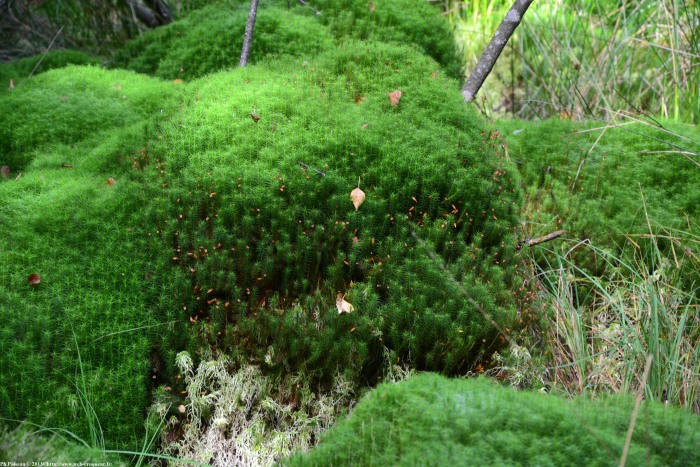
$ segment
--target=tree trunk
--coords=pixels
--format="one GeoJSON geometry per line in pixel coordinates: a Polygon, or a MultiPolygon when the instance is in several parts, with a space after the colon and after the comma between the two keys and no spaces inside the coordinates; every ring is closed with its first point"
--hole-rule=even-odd
{"type": "Polygon", "coordinates": [[[256,16],[258,4],[258,0],[251,0],[251,3],[248,18],[244,35],[244,39],[241,56],[239,64],[241,67],[245,67],[247,64],[249,56],[252,43],[254,27],[256,16]]]}
{"type": "Polygon", "coordinates": [[[525,13],[533,0],[516,0],[500,24],[489,44],[477,63],[476,67],[469,77],[461,91],[465,101],[469,102],[473,100],[491,71],[502,51],[515,30],[520,23],[525,13]]]}

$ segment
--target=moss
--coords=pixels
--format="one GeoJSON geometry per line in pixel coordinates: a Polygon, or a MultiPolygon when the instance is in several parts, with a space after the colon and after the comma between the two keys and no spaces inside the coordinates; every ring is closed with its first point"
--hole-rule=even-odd
{"type": "Polygon", "coordinates": [[[47,53],[10,62],[0,63],[0,93],[8,92],[10,80],[12,80],[15,87],[22,85],[29,77],[33,71],[33,76],[52,69],[61,68],[71,65],[100,65],[100,59],[83,52],[72,50],[55,50],[47,53]]]}
{"type": "Polygon", "coordinates": [[[33,159],[35,152],[50,144],[74,144],[99,132],[104,132],[141,122],[173,107],[179,90],[176,85],[122,70],[107,71],[99,67],[83,66],[69,66],[59,70],[52,70],[34,77],[0,99],[0,112],[6,115],[16,115],[21,117],[4,119],[0,127],[0,147],[3,151],[3,165],[7,165],[14,171],[22,169],[33,159]]]}
{"type": "Polygon", "coordinates": [[[127,464],[119,462],[118,458],[106,454],[98,450],[93,449],[68,441],[64,438],[55,435],[48,437],[40,435],[37,429],[33,430],[25,423],[11,430],[7,427],[0,428],[0,461],[16,463],[37,463],[41,462],[64,463],[107,463],[122,466],[127,464]]]}
{"type": "MultiPolygon", "coordinates": [[[[387,0],[374,3],[376,9],[370,10],[366,1],[333,0],[314,3],[314,7],[322,10],[322,15],[316,15],[313,8],[297,5],[292,8],[284,8],[285,2],[264,2],[260,4],[255,25],[255,34],[250,59],[251,64],[274,56],[289,55],[310,59],[315,54],[332,49],[337,39],[350,38],[389,42],[405,45],[413,45],[439,62],[449,77],[461,79],[463,65],[455,50],[454,40],[447,21],[439,15],[438,10],[424,2],[409,0],[387,0]]],[[[128,43],[122,52],[118,53],[114,65],[169,79],[183,78],[187,80],[234,66],[238,63],[248,11],[248,2],[233,1],[207,6],[192,12],[173,24],[151,31],[128,43]]]]}
{"type": "MultiPolygon", "coordinates": [[[[652,231],[661,235],[656,243],[661,252],[683,262],[688,285],[697,280],[697,261],[692,254],[678,254],[700,230],[696,220],[700,214],[700,191],[692,179],[681,175],[698,170],[689,154],[697,153],[700,147],[696,128],[662,121],[663,128],[639,123],[607,128],[594,124],[579,124],[568,121],[550,120],[543,122],[527,122],[505,121],[499,124],[508,142],[510,156],[518,161],[530,201],[524,216],[530,224],[547,226],[545,230],[532,232],[533,237],[559,229],[566,229],[568,237],[580,240],[588,239],[595,246],[611,252],[614,256],[630,258],[639,253],[649,262],[649,270],[656,270],[657,258],[645,237],[652,231]],[[668,237],[677,237],[678,241],[672,245],[668,237]],[[687,232],[688,238],[684,240],[682,232],[687,232]]],[[[601,275],[607,266],[606,262],[596,258],[592,251],[579,248],[568,257],[590,274],[601,275]]],[[[556,246],[563,255],[572,246],[562,242],[556,246]]]]}
{"type": "MultiPolygon", "coordinates": [[[[403,45],[413,44],[422,52],[436,60],[450,77],[460,80],[464,79],[463,70],[464,64],[456,49],[452,31],[448,23],[437,8],[428,2],[409,0],[378,0],[369,2],[362,0],[319,0],[312,3],[313,7],[321,11],[320,19],[339,37],[351,37],[357,39],[397,43],[403,45]]],[[[306,14],[314,13],[306,8],[306,14]]]]}
{"type": "MultiPolygon", "coordinates": [[[[227,7],[217,5],[201,9],[172,24],[149,32],[127,44],[123,51],[117,55],[114,65],[168,79],[180,78],[188,80],[237,65],[240,56],[248,11],[247,6],[236,5],[227,7]]],[[[255,34],[250,59],[251,64],[279,55],[309,57],[320,51],[331,48],[334,41],[329,32],[314,18],[306,18],[284,8],[260,8],[256,19],[255,34]]]]}
{"type": "MultiPolygon", "coordinates": [[[[518,391],[498,386],[486,379],[452,380],[438,375],[422,374],[400,383],[380,385],[363,399],[348,418],[338,423],[309,454],[298,454],[281,464],[290,465],[462,465],[466,462],[472,465],[617,465],[622,453],[633,407],[631,398],[606,398],[596,401],[583,399],[569,401],[545,394],[518,391]]],[[[653,403],[642,403],[627,459],[630,465],[693,465],[700,462],[700,456],[695,448],[700,441],[700,424],[696,417],[677,409],[653,403]]]]}
{"type": "Polygon", "coordinates": [[[162,131],[163,137],[153,151],[164,163],[169,194],[152,210],[165,246],[171,249],[165,258],[176,270],[178,322],[195,321],[196,334],[208,336],[204,341],[260,361],[270,345],[279,357],[275,371],[293,367],[323,377],[340,367],[375,379],[383,345],[391,348],[401,360],[411,357],[417,367],[454,373],[469,370],[493,340],[494,330],[448,279],[412,236],[413,231],[435,248],[452,273],[497,321],[506,324],[515,318],[513,295],[508,290],[516,279],[515,243],[512,234],[520,204],[512,169],[478,117],[463,102],[453,82],[441,75],[437,64],[412,48],[350,40],[307,64],[292,58],[214,75],[193,83],[188,89],[195,97],[162,131]],[[336,294],[345,292],[358,313],[340,317],[334,307],[336,294]],[[359,180],[368,200],[356,212],[348,196],[359,180]],[[399,104],[393,108],[386,93],[398,88],[404,92],[399,104]],[[249,117],[254,110],[259,120],[249,117]]]}

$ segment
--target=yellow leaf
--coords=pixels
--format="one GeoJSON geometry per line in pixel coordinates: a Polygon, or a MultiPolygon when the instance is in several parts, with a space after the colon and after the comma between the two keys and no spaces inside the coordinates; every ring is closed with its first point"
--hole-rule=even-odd
{"type": "Polygon", "coordinates": [[[349,313],[354,311],[354,309],[353,305],[348,302],[344,300],[344,294],[338,292],[336,300],[336,304],[338,311],[339,315],[340,314],[344,312],[349,313]]]}

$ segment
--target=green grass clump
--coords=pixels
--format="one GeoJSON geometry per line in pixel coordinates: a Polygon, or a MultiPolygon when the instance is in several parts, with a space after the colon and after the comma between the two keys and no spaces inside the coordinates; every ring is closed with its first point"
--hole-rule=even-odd
{"type": "Polygon", "coordinates": [[[270,347],[275,355],[267,365],[274,373],[296,368],[318,377],[334,374],[338,367],[371,380],[381,373],[383,347],[420,368],[456,373],[470,370],[488,347],[500,344],[492,327],[444,275],[437,264],[442,261],[466,289],[500,324],[509,325],[515,317],[512,287],[516,280],[514,227],[520,200],[513,177],[514,169],[500,151],[501,143],[463,102],[455,82],[441,76],[438,65],[414,49],[376,43],[351,41],[307,64],[300,59],[290,59],[209,76],[188,86],[191,100],[171,122],[160,127],[162,138],[152,149],[153,156],[163,160],[164,175],[155,180],[159,187],[165,182],[167,197],[154,201],[149,221],[167,249],[177,306],[164,309],[163,321],[185,323],[209,345],[263,363],[270,347]],[[334,303],[339,292],[355,307],[355,313],[339,315],[334,303]],[[359,185],[368,199],[355,211],[349,193],[359,185]],[[417,244],[414,233],[438,252],[437,263],[417,244]],[[386,95],[399,87],[404,93],[394,108],[386,95]]]}
{"type": "Polygon", "coordinates": [[[176,85],[122,70],[110,72],[98,67],[82,66],[71,66],[58,70],[53,70],[36,76],[0,99],[0,112],[5,115],[17,117],[3,119],[0,129],[0,162],[14,171],[22,169],[46,146],[58,143],[74,144],[96,133],[128,126],[145,120],[162,111],[168,111],[173,105],[173,101],[178,92],[176,85]]]}
{"type": "MultiPolygon", "coordinates": [[[[358,405],[349,418],[337,424],[309,454],[299,454],[285,461],[286,465],[427,465],[477,465],[618,465],[634,404],[630,398],[607,398],[597,401],[582,399],[570,401],[545,394],[519,391],[497,386],[485,379],[471,380],[452,380],[433,374],[423,374],[400,383],[382,385],[367,395],[358,405]]],[[[643,403],[638,415],[627,460],[628,465],[693,465],[700,462],[700,455],[696,448],[700,440],[700,423],[696,418],[677,409],[654,403],[643,403]]]]}

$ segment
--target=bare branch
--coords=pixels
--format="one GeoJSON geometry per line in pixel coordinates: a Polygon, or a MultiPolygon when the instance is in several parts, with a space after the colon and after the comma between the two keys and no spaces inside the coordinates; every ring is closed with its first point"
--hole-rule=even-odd
{"type": "Polygon", "coordinates": [[[521,21],[525,13],[533,0],[516,0],[500,24],[491,41],[477,63],[476,67],[469,77],[461,91],[465,101],[469,102],[473,100],[491,71],[502,51],[510,38],[521,21]]]}

